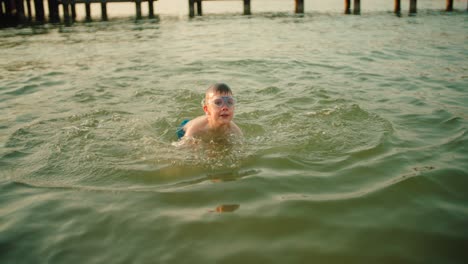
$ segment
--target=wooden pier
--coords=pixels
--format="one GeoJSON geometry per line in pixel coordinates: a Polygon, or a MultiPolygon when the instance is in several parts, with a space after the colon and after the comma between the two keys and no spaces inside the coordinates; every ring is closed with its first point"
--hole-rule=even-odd
{"type": "MultiPolygon", "coordinates": [[[[202,2],[209,1],[220,1],[218,2],[227,1],[242,1],[244,10],[243,15],[251,15],[251,0],[188,0],[189,8],[189,16],[194,17],[195,15],[202,16],[202,2]]],[[[352,10],[352,14],[359,15],[361,12],[361,0],[353,0],[352,10]]],[[[304,12],[304,0],[294,0],[295,4],[295,13],[299,14],[304,12]]],[[[409,0],[409,13],[414,15],[417,11],[417,0],[409,0]]],[[[351,0],[344,0],[344,14],[351,14],[351,0]]],[[[397,15],[401,13],[401,0],[394,0],[394,11],[397,15]]],[[[453,0],[446,0],[446,11],[453,11],[453,0]]],[[[468,11],[468,5],[467,8],[468,11]]]]}
{"type": "MultiPolygon", "coordinates": [[[[100,4],[101,10],[101,20],[108,20],[107,11],[107,4],[120,2],[131,3],[135,4],[136,19],[142,19],[142,2],[148,2],[148,17],[154,17],[154,3],[158,0],[0,0],[0,27],[34,24],[42,24],[47,22],[54,23],[59,23],[63,22],[66,26],[72,24],[76,19],[76,5],[84,5],[86,16],[85,21],[91,21],[91,4],[96,3],[100,4]],[[47,3],[47,11],[48,19],[46,17],[44,1],[47,3]],[[60,5],[62,9],[62,17],[60,17],[60,5]]],[[[203,13],[202,3],[206,1],[238,1],[243,3],[243,15],[251,15],[251,2],[256,0],[188,0],[189,16],[192,17],[196,15],[201,16],[203,13]]],[[[359,15],[361,12],[361,0],[344,0],[344,13],[359,15]]],[[[295,7],[294,13],[300,14],[305,13],[304,0],[294,0],[295,7]]],[[[417,11],[417,0],[404,0],[409,2],[409,13],[414,15],[417,11]]],[[[394,4],[394,12],[399,16],[401,12],[401,0],[393,0],[394,4]]],[[[453,0],[445,0],[445,10],[448,12],[453,11],[453,0]]],[[[286,1],[294,1],[292,0],[283,0],[286,1]]]]}
{"type": "Polygon", "coordinates": [[[69,25],[75,21],[76,17],[76,5],[84,5],[86,16],[85,20],[89,23],[92,19],[91,12],[91,4],[96,3],[100,4],[101,8],[101,19],[105,21],[108,19],[107,12],[107,3],[135,3],[136,15],[137,20],[142,18],[142,2],[148,2],[148,18],[154,18],[154,3],[158,0],[47,0],[48,9],[48,19],[46,19],[44,4],[44,0],[0,0],[0,27],[21,25],[22,24],[42,24],[47,22],[54,23],[58,23],[62,22],[66,25],[69,25]],[[62,6],[63,12],[62,20],[59,14],[60,6],[62,6]],[[33,1],[34,11],[31,4],[31,3],[33,1]]]}
{"type": "MultiPolygon", "coordinates": [[[[202,11],[202,2],[211,1],[217,1],[221,2],[226,1],[242,1],[243,3],[243,14],[246,15],[251,15],[251,0],[188,0],[189,8],[189,15],[190,17],[194,17],[195,15],[202,16],[203,12],[202,11]]],[[[295,4],[295,13],[304,13],[304,0],[294,0],[295,4]]]]}
{"type": "MultiPolygon", "coordinates": [[[[148,17],[153,19],[154,15],[154,2],[158,0],[51,0],[53,1],[57,1],[58,5],[57,6],[61,4],[63,8],[63,19],[65,24],[69,24],[76,20],[76,4],[85,4],[85,10],[86,16],[85,20],[88,22],[91,21],[91,3],[101,3],[101,19],[104,21],[108,20],[107,11],[107,3],[135,3],[136,15],[137,20],[142,18],[142,11],[141,7],[143,2],[148,2],[148,17]]],[[[54,20],[59,21],[60,19],[58,15],[58,7],[57,9],[57,13],[54,13],[54,20]]]]}

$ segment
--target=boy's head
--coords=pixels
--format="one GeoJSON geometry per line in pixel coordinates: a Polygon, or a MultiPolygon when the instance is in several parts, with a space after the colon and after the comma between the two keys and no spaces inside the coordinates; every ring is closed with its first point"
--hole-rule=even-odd
{"type": "Polygon", "coordinates": [[[229,86],[223,83],[217,83],[212,85],[206,90],[205,97],[203,101],[203,108],[206,114],[209,118],[213,124],[217,124],[219,125],[224,124],[228,124],[232,119],[234,115],[235,104],[235,100],[232,96],[232,91],[229,86]]]}
{"type": "Polygon", "coordinates": [[[208,88],[205,93],[205,103],[213,97],[213,96],[218,95],[231,95],[232,97],[232,91],[229,86],[224,83],[215,83],[208,88]]]}

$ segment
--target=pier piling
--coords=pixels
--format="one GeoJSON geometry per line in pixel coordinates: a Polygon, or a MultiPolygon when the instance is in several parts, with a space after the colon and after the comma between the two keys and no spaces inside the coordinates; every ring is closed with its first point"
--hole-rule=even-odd
{"type": "Polygon", "coordinates": [[[72,21],[75,21],[76,19],[76,9],[75,0],[71,0],[71,11],[72,21]]]}
{"type": "Polygon", "coordinates": [[[194,0],[190,0],[188,1],[189,5],[189,17],[194,17],[194,0]]]}
{"type": "Polygon", "coordinates": [[[417,13],[417,0],[410,0],[410,5],[409,12],[410,14],[414,14],[417,13]]]}
{"type": "Polygon", "coordinates": [[[202,15],[202,0],[189,0],[189,15],[190,17],[194,17],[195,15],[195,11],[196,10],[198,17],[202,15]],[[196,5],[196,9],[195,8],[195,4],[196,5]]]}
{"type": "MultiPolygon", "coordinates": [[[[57,0],[48,0],[49,16],[49,21],[52,23],[56,23],[60,22],[59,11],[59,5],[57,0]]],[[[29,0],[27,1],[29,4],[29,0]]]]}
{"type": "Polygon", "coordinates": [[[107,2],[104,0],[102,0],[101,3],[101,18],[103,21],[107,21],[108,20],[107,13],[107,2]]]}
{"type": "Polygon", "coordinates": [[[202,16],[203,11],[202,8],[202,0],[195,0],[197,7],[197,14],[198,16],[202,16]]]}
{"type": "Polygon", "coordinates": [[[37,22],[42,23],[46,22],[45,21],[45,14],[43,2],[42,0],[34,0],[35,12],[36,17],[35,17],[37,22]]]}
{"type": "Polygon", "coordinates": [[[353,14],[355,15],[359,15],[360,13],[360,0],[354,0],[353,10],[353,14]]]}
{"type": "Polygon", "coordinates": [[[395,0],[394,3],[394,13],[399,14],[401,13],[401,0],[395,0]]]}
{"type": "MultiPolygon", "coordinates": [[[[202,16],[203,12],[202,4],[203,0],[188,0],[189,10],[189,17],[194,17],[195,15],[202,16]]],[[[243,3],[244,15],[250,15],[251,13],[250,4],[251,0],[243,0],[243,3]]],[[[215,0],[211,0],[209,1],[213,1],[215,0]]],[[[204,0],[207,1],[209,0],[204,0]]],[[[302,1],[304,0],[300,0],[302,1]]]]}
{"type": "Polygon", "coordinates": [[[16,0],[14,3],[14,8],[16,8],[16,15],[14,12],[13,14],[16,18],[18,21],[23,22],[25,21],[25,13],[24,4],[22,0],[16,0]]]}
{"type": "Polygon", "coordinates": [[[351,14],[350,5],[350,1],[352,0],[344,0],[344,14],[351,14]]]}
{"type": "Polygon", "coordinates": [[[243,0],[244,14],[245,15],[251,15],[251,9],[250,2],[252,1],[248,0],[243,0]]]}
{"type": "Polygon", "coordinates": [[[295,0],[295,13],[304,13],[304,0],[295,0]]]}
{"type": "Polygon", "coordinates": [[[26,16],[28,17],[27,20],[29,22],[31,22],[33,18],[32,13],[31,1],[30,0],[26,0],[26,6],[28,15],[26,16]]]}
{"type": "Polygon", "coordinates": [[[137,19],[141,19],[142,17],[141,4],[141,0],[135,0],[136,12],[136,17],[137,19]]]}
{"type": "Polygon", "coordinates": [[[8,6],[8,3],[1,1],[0,2],[0,18],[2,22],[2,26],[9,26],[12,21],[11,20],[11,13],[8,6]]]}
{"type": "Polygon", "coordinates": [[[64,24],[68,26],[69,25],[71,25],[71,19],[69,9],[69,0],[62,0],[63,14],[64,20],[64,24]]]}
{"type": "Polygon", "coordinates": [[[148,17],[150,18],[154,18],[154,1],[152,0],[148,0],[148,17]]]}
{"type": "Polygon", "coordinates": [[[453,11],[453,0],[446,0],[446,11],[450,12],[453,11]]]}
{"type": "Polygon", "coordinates": [[[91,14],[91,5],[89,0],[86,0],[85,5],[86,18],[85,19],[86,22],[90,22],[92,21],[91,14]]]}

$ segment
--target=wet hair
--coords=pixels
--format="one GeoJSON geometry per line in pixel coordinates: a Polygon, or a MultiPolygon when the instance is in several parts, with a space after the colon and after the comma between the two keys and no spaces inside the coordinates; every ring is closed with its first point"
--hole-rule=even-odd
{"type": "Polygon", "coordinates": [[[217,93],[225,95],[232,95],[232,91],[229,86],[224,83],[215,83],[208,88],[205,93],[205,97],[202,101],[202,106],[205,105],[206,100],[210,99],[208,97],[209,92],[210,93],[217,93]]]}
{"type": "Polygon", "coordinates": [[[223,94],[232,94],[232,91],[229,86],[224,83],[216,83],[212,85],[207,89],[206,94],[207,94],[210,92],[218,93],[223,94]]]}

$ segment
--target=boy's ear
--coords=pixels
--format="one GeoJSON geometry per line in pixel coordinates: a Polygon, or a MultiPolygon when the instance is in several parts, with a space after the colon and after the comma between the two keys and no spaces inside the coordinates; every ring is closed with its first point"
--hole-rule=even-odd
{"type": "Polygon", "coordinates": [[[209,114],[207,105],[205,105],[204,104],[203,109],[206,115],[208,115],[209,114]]]}

